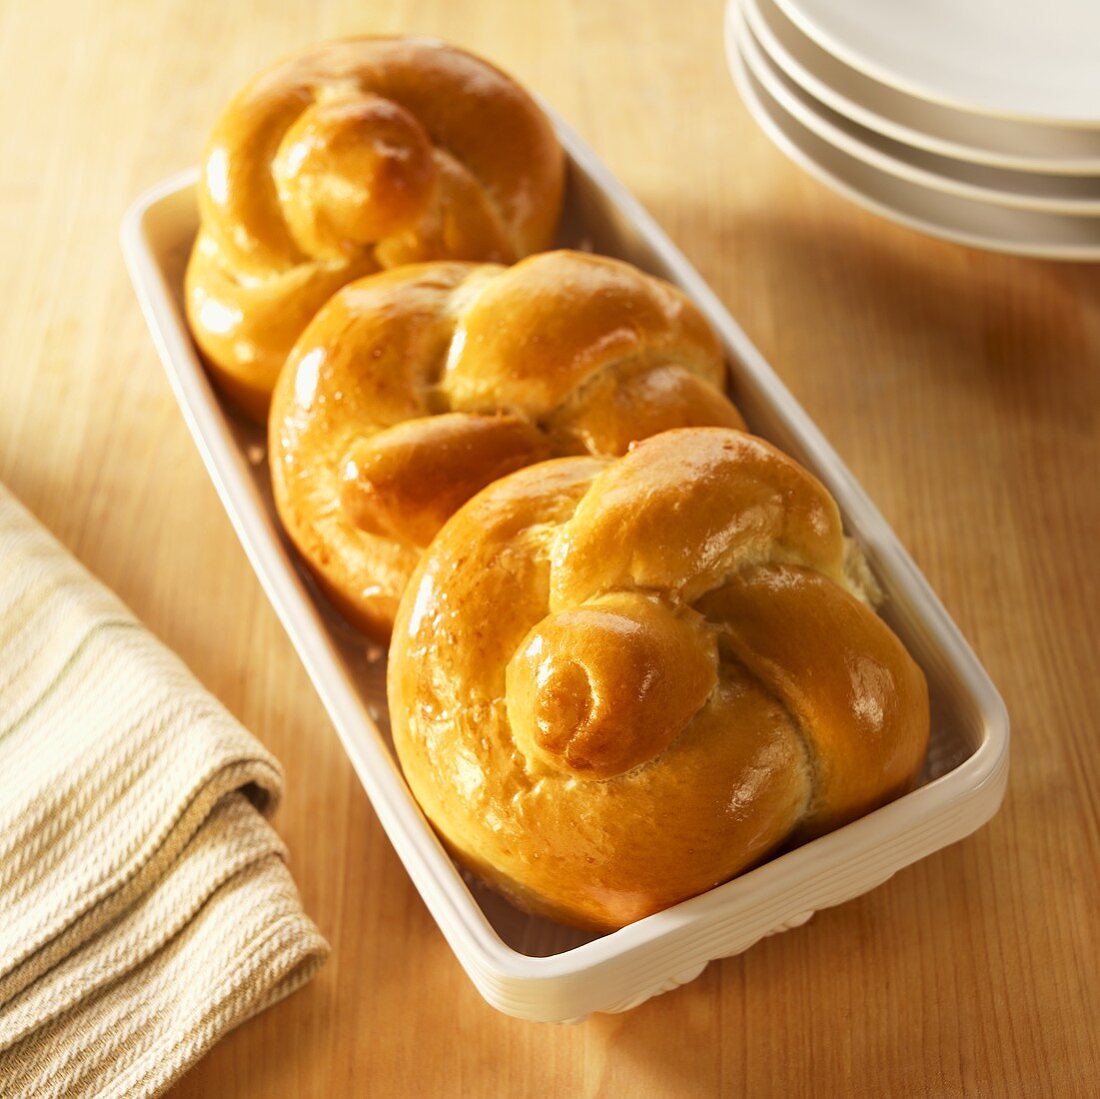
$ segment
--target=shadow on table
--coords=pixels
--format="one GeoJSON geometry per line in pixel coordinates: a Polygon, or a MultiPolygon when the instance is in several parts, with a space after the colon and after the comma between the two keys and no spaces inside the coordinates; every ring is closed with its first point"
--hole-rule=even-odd
{"type": "Polygon", "coordinates": [[[830,1088],[848,1080],[850,1094],[875,1094],[874,1081],[919,1089],[936,1086],[938,1094],[959,1094],[967,1079],[966,1059],[951,1059],[950,1049],[970,1051],[1007,1004],[1007,974],[993,965],[986,981],[961,995],[950,958],[990,940],[997,913],[982,908],[979,866],[988,862],[989,829],[1002,829],[997,819],[982,832],[907,869],[876,891],[818,914],[805,926],[764,940],[742,955],[712,963],[700,979],[622,1016],[596,1016],[586,1024],[596,1043],[608,1094],[616,1094],[616,1065],[630,1064],[634,1071],[623,1079],[650,1079],[654,1096],[815,1094],[815,1086],[830,1088]],[[930,969],[930,958],[938,956],[942,961],[930,969]]]}
{"type": "Polygon", "coordinates": [[[1087,345],[1100,329],[1100,265],[1065,263],[996,254],[943,242],[842,207],[840,215],[830,221],[795,210],[742,210],[721,224],[711,209],[692,209],[679,194],[666,200],[652,195],[646,205],[668,228],[684,251],[782,376],[786,365],[818,372],[822,362],[784,364],[779,352],[803,345],[788,338],[792,326],[810,334],[813,348],[859,356],[866,346],[899,348],[898,362],[878,365],[931,372],[942,386],[980,389],[987,400],[1012,404],[1031,402],[1036,385],[1044,392],[1034,411],[1042,416],[1079,418],[1082,398],[1097,399],[1100,370],[1087,345]],[[906,346],[914,349],[911,363],[904,359],[906,346]]]}

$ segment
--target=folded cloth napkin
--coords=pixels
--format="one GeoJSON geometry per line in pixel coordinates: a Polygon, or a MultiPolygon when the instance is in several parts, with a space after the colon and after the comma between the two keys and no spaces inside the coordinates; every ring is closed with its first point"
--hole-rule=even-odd
{"type": "Polygon", "coordinates": [[[303,911],[278,838],[265,819],[281,793],[278,763],[108,591],[96,581],[0,486],[0,1096],[130,1096],[159,1094],[228,1030],[307,982],[326,957],[328,947],[303,911]]]}

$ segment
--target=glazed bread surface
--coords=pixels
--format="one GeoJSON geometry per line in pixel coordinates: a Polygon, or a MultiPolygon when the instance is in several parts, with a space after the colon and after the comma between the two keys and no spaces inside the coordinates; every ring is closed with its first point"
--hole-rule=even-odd
{"type": "Polygon", "coordinates": [[[343,284],[373,271],[434,258],[510,262],[551,244],[561,205],[564,157],[549,122],[528,94],[493,65],[430,38],[361,38],[334,41],[296,54],[256,77],[227,106],[210,137],[198,192],[201,222],[186,276],[186,310],[191,330],[222,390],[253,418],[264,419],[273,384],[296,338],[321,305],[343,284]]]}
{"type": "Polygon", "coordinates": [[[929,733],[928,692],[920,668],[867,602],[869,573],[843,533],[836,504],[818,481],[775,447],[739,431],[699,428],[669,431],[641,442],[618,461],[580,456],[545,462],[507,476],[476,496],[448,521],[425,553],[402,601],[390,654],[388,693],[395,746],[412,792],[453,854],[521,908],[597,931],[617,928],[724,882],[787,843],[816,837],[909,790],[921,769],[929,733]]]}
{"type": "Polygon", "coordinates": [[[551,457],[577,454],[622,455],[632,441],[674,427],[698,425],[744,426],[724,392],[726,372],[721,347],[699,310],[677,289],[623,262],[564,250],[531,256],[512,267],[446,262],[407,266],[358,280],[336,293],[301,335],[275,387],[269,425],[269,452],[275,503],[285,528],[329,598],[355,625],[382,641],[388,640],[398,602],[423,549],[451,514],[479,490],[507,473],[551,457]]]}

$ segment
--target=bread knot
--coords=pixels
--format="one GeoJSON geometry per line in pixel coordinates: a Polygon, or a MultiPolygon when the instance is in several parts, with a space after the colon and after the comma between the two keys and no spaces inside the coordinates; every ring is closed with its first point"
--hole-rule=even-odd
{"type": "Polygon", "coordinates": [[[395,628],[389,671],[389,698],[395,745],[414,794],[453,852],[524,908],[585,926],[606,929],[624,924],[723,882],[787,843],[813,837],[862,815],[909,789],[921,768],[929,733],[928,691],[919,668],[870,604],[866,567],[844,537],[838,508],[823,484],[772,445],[739,431],[702,427],[667,431],[639,442],[620,458],[566,458],[534,465],[496,482],[459,510],[439,531],[413,576],[395,628]]]}
{"type": "Polygon", "coordinates": [[[224,390],[251,415],[262,419],[279,369],[304,325],[339,287],[367,273],[407,263],[447,258],[509,262],[550,245],[561,204],[564,159],[550,124],[532,99],[501,71],[467,53],[428,39],[354,38],[326,44],[291,57],[254,79],[227,106],[210,137],[199,192],[201,223],[186,277],[186,302],[191,329],[224,390]]]}
{"type": "Polygon", "coordinates": [[[725,366],[721,347],[701,314],[677,289],[622,262],[564,250],[530,257],[511,267],[446,262],[412,265],[357,280],[335,294],[302,333],[275,388],[270,420],[270,454],[275,500],[285,527],[330,596],[356,624],[382,639],[388,636],[396,603],[422,550],[456,508],[499,477],[547,458],[575,454],[619,455],[638,439],[669,428],[696,424],[741,427],[742,419],[724,394],[725,366]]]}

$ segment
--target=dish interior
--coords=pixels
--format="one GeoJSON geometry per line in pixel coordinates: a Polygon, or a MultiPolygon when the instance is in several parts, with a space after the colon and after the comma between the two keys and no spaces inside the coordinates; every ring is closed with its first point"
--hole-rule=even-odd
{"type": "MultiPolygon", "coordinates": [[[[909,649],[927,676],[931,696],[932,728],[929,752],[917,790],[958,768],[978,750],[986,733],[984,716],[960,674],[943,651],[927,618],[927,607],[914,603],[896,566],[896,549],[881,519],[842,470],[822,468],[807,451],[772,390],[743,353],[747,343],[722,310],[699,301],[726,345],[731,377],[730,392],[754,432],[779,446],[813,471],[837,497],[847,530],[860,541],[886,597],[881,613],[909,649]]],[[[626,195],[610,196],[574,158],[570,164],[565,208],[557,244],[623,258],[654,274],[679,283],[672,266],[646,238],[629,212],[626,195]]],[[[370,646],[329,607],[287,545],[288,555],[315,601],[347,675],[378,728],[369,732],[380,737],[392,754],[385,690],[385,657],[380,649],[370,646]]],[[[143,230],[170,290],[180,326],[185,329],[183,309],[183,275],[198,223],[193,187],[181,187],[147,208],[143,230]]],[[[471,895],[501,940],[515,951],[531,957],[555,956],[598,937],[521,913],[469,875],[463,875],[471,895]]],[[[220,403],[228,430],[248,463],[258,493],[270,517],[274,517],[263,431],[220,403]]],[[[193,369],[202,369],[195,351],[193,369]]]]}

